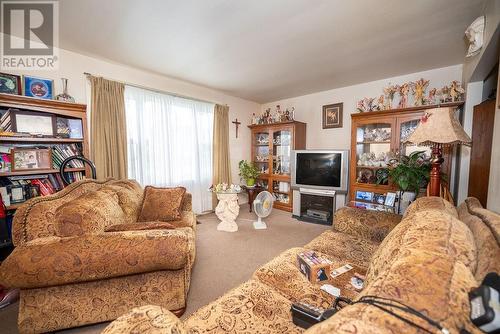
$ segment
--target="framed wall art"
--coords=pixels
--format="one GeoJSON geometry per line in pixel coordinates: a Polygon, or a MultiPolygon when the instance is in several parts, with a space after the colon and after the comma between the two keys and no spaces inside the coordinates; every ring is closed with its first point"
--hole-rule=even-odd
{"type": "Polygon", "coordinates": [[[10,74],[4,73],[0,73],[0,93],[5,93],[9,94],[22,95],[22,93],[21,76],[10,74]]]}
{"type": "Polygon", "coordinates": [[[337,104],[324,105],[322,109],[323,129],[336,128],[341,128],[343,125],[343,103],[335,103],[337,104]]]}
{"type": "Polygon", "coordinates": [[[33,97],[45,99],[53,99],[53,80],[49,79],[38,78],[29,76],[23,76],[24,84],[23,86],[24,90],[24,95],[29,97],[33,97]]]}

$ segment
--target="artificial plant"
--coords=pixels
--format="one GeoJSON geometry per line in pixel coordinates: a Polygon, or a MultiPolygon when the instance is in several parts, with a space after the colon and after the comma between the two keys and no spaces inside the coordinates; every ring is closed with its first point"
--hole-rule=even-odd
{"type": "Polygon", "coordinates": [[[239,172],[240,170],[239,176],[243,179],[244,179],[247,185],[248,186],[252,186],[255,184],[255,180],[260,174],[260,173],[257,167],[251,162],[249,162],[245,160],[241,160],[239,163],[239,172]]]}

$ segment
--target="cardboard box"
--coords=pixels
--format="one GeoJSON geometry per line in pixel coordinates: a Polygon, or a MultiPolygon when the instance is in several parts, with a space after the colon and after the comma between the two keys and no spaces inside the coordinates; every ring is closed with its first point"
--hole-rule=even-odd
{"type": "Polygon", "coordinates": [[[310,282],[315,283],[326,280],[328,280],[332,262],[325,258],[317,256],[315,252],[311,251],[300,253],[297,255],[297,259],[299,271],[307,277],[310,282]]]}

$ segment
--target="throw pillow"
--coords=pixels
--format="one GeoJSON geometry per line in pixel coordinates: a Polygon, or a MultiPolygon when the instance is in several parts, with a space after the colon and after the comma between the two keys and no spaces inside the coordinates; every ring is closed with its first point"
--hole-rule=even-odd
{"type": "Polygon", "coordinates": [[[105,232],[112,232],[133,231],[149,230],[164,229],[175,229],[175,226],[169,223],[165,222],[152,222],[150,223],[141,224],[139,223],[128,223],[112,225],[105,229],[105,232]]]}
{"type": "Polygon", "coordinates": [[[184,187],[166,188],[158,188],[150,186],[147,186],[144,191],[144,195],[142,209],[138,220],[139,222],[164,221],[162,222],[178,220],[181,218],[181,207],[186,190],[184,187]]]}

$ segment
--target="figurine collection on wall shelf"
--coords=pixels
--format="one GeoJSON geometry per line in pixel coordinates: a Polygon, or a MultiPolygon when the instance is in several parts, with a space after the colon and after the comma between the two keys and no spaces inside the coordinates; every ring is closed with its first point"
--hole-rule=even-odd
{"type": "Polygon", "coordinates": [[[271,111],[271,108],[267,108],[261,115],[256,115],[254,112],[251,120],[253,125],[268,124],[272,124],[284,122],[294,121],[294,108],[282,110],[280,106],[281,105],[277,105],[274,111],[271,111]]]}
{"type": "Polygon", "coordinates": [[[388,110],[396,108],[401,109],[413,106],[438,105],[446,103],[464,101],[465,90],[459,81],[454,80],[450,84],[440,88],[432,88],[427,92],[427,88],[429,87],[430,81],[422,78],[414,82],[410,82],[399,85],[394,85],[390,84],[383,89],[383,94],[376,98],[370,98],[366,97],[358,101],[356,106],[358,112],[366,112],[388,110]],[[410,103],[410,97],[412,101],[410,103]]]}

